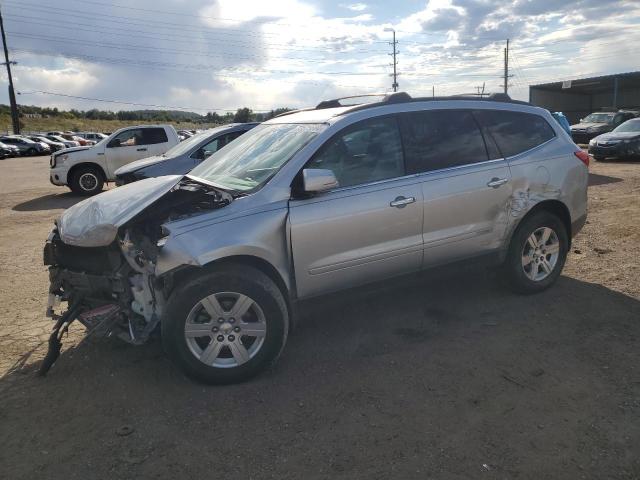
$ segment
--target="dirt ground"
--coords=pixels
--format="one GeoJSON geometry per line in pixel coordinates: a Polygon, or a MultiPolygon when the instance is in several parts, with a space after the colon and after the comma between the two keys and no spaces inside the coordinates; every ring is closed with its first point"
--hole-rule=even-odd
{"type": "Polygon", "coordinates": [[[325,478],[400,479],[640,479],[640,277],[640,163],[592,163],[589,222],[574,242],[565,272],[555,287],[536,296],[517,296],[504,288],[491,270],[449,270],[394,283],[393,287],[362,290],[309,303],[278,364],[268,373],[246,384],[216,388],[200,386],[184,378],[166,359],[158,342],[135,348],[110,339],[72,348],[80,333],[73,331],[62,356],[45,380],[33,375],[44,353],[50,322],[44,316],[48,277],[41,260],[43,243],[56,216],[79,199],[47,182],[47,157],[0,160],[0,288],[3,310],[0,316],[0,479],[168,478],[317,479],[325,478]]]}

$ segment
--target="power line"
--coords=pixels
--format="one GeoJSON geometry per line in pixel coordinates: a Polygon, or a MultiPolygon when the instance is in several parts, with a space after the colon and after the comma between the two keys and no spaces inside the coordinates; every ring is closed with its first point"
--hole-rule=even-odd
{"type": "MultiPolygon", "coordinates": [[[[271,36],[279,37],[281,34],[261,31],[263,30],[253,30],[249,28],[237,29],[222,27],[208,27],[195,24],[178,23],[174,21],[170,22],[161,21],[157,20],[134,18],[124,16],[105,14],[101,14],[98,16],[80,13],[75,10],[67,9],[60,7],[53,9],[29,2],[23,1],[16,3],[11,0],[5,0],[5,3],[12,8],[18,8],[19,13],[25,12],[25,5],[31,9],[35,9],[38,13],[42,13],[48,16],[53,15],[62,16],[65,20],[69,18],[78,18],[85,21],[89,20],[111,24],[129,25],[139,28],[158,28],[196,33],[226,35],[239,35],[243,37],[252,36],[260,38],[271,36]]],[[[347,43],[352,44],[362,43],[366,44],[377,43],[387,43],[379,40],[352,40],[347,43]]],[[[344,43],[344,39],[337,39],[335,40],[344,43]]],[[[304,37],[297,37],[298,41],[304,39],[304,37]]],[[[324,44],[330,43],[324,40],[324,44]]],[[[317,38],[312,40],[317,42],[317,38]]]]}
{"type": "MultiPolygon", "coordinates": [[[[215,111],[234,112],[238,109],[226,109],[213,107],[209,108],[195,107],[169,106],[165,105],[140,103],[117,100],[97,98],[88,97],[45,91],[31,91],[29,92],[18,92],[19,95],[39,94],[77,99],[101,102],[134,106],[160,108],[170,110],[206,111],[208,112],[215,111]]],[[[271,109],[266,110],[257,110],[257,112],[266,112],[271,109]]]]}
{"type": "MultiPolygon", "coordinates": [[[[83,28],[77,24],[73,24],[69,23],[70,26],[60,23],[42,22],[37,22],[31,21],[32,17],[11,14],[4,16],[13,22],[44,26],[51,28],[59,28],[68,31],[71,27],[74,31],[82,31],[94,34],[99,33],[118,36],[119,39],[124,36],[120,32],[125,32],[124,37],[135,37],[156,40],[193,44],[203,40],[202,37],[194,37],[190,35],[184,35],[169,33],[153,32],[132,33],[131,29],[126,29],[114,27],[109,27],[109,30],[102,30],[98,28],[83,28]]],[[[307,46],[300,48],[283,43],[275,43],[257,40],[253,43],[249,43],[233,39],[210,39],[207,36],[204,40],[208,40],[229,44],[254,48],[257,46],[267,46],[273,50],[281,50],[293,52],[306,52],[328,54],[338,54],[342,55],[360,53],[374,53],[382,54],[382,51],[372,50],[351,50],[345,51],[327,50],[326,46],[307,46]]]]}
{"type": "MultiPolygon", "coordinates": [[[[28,52],[52,56],[57,56],[97,61],[112,64],[127,65],[143,67],[153,67],[170,69],[179,67],[179,71],[190,70],[211,70],[215,76],[236,78],[230,75],[220,74],[214,71],[220,68],[218,65],[196,64],[183,64],[171,62],[163,62],[147,60],[137,60],[90,55],[79,54],[63,52],[47,51],[33,49],[19,48],[14,51],[28,52]]],[[[381,72],[361,72],[339,71],[314,71],[292,70],[279,70],[252,68],[250,72],[238,69],[226,69],[223,71],[245,75],[253,73],[265,73],[289,75],[315,75],[338,76],[380,76],[381,72]]]]}

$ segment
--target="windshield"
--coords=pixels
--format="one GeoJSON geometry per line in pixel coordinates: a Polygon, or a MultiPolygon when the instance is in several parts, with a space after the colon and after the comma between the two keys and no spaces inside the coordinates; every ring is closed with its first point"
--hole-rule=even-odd
{"type": "Polygon", "coordinates": [[[206,131],[201,133],[194,135],[177,144],[162,155],[163,157],[172,158],[179,156],[189,151],[199,143],[214,133],[211,131],[206,131]]]}
{"type": "Polygon", "coordinates": [[[265,183],[288,161],[302,148],[327,126],[323,124],[263,124],[254,128],[212,155],[205,161],[191,171],[190,175],[210,181],[226,189],[240,191],[248,191],[257,189],[265,183]]]}
{"type": "Polygon", "coordinates": [[[583,119],[583,123],[609,123],[613,121],[614,114],[610,113],[592,113],[583,119]]]}
{"type": "Polygon", "coordinates": [[[636,119],[629,120],[623,123],[613,130],[615,132],[624,132],[622,133],[633,132],[640,133],[640,118],[636,119]]]}

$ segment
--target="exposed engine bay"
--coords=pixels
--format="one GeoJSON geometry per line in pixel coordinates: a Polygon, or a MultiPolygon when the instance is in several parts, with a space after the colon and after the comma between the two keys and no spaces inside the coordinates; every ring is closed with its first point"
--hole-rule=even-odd
{"type": "Polygon", "coordinates": [[[166,193],[118,228],[115,239],[107,246],[90,247],[70,245],[63,241],[57,223],[47,240],[44,250],[44,264],[49,266],[50,285],[47,315],[57,321],[49,341],[49,351],[39,373],[45,374],[59,356],[62,335],[75,319],[86,327],[87,334],[114,335],[129,343],[138,345],[144,343],[159,324],[165,302],[171,291],[170,282],[160,281],[155,276],[156,261],[167,235],[162,224],[229,205],[233,200],[233,196],[227,192],[184,176],[166,193]],[[67,309],[62,313],[56,313],[56,307],[63,302],[67,302],[67,309]]]}

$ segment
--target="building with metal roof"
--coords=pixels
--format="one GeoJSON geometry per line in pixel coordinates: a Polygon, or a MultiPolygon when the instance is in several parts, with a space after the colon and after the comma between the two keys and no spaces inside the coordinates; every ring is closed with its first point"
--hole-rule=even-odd
{"type": "Polygon", "coordinates": [[[545,108],[553,112],[558,111],[563,112],[572,124],[577,122],[582,118],[590,113],[598,111],[616,111],[621,109],[640,110],[640,71],[548,83],[529,86],[529,101],[534,105],[545,108]]]}

